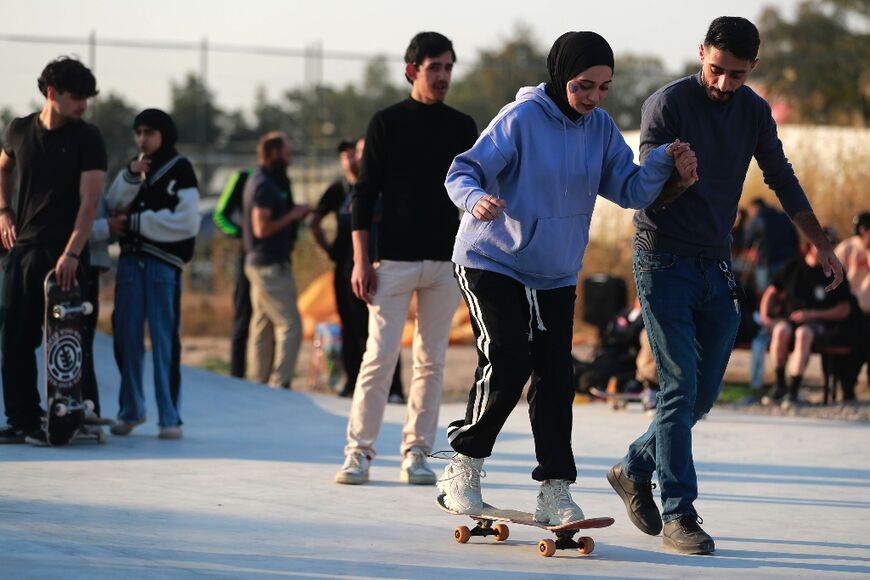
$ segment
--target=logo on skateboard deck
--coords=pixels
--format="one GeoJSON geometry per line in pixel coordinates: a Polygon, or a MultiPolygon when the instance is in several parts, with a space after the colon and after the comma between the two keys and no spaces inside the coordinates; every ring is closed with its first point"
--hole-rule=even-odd
{"type": "Polygon", "coordinates": [[[62,329],[53,338],[47,346],[47,368],[50,379],[60,388],[69,388],[75,385],[81,377],[83,352],[80,332],[70,329],[62,329]]]}

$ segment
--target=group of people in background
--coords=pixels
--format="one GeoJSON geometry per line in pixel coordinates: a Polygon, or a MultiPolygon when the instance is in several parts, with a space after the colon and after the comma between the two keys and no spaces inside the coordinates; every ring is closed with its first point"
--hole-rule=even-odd
{"type": "MultiPolygon", "coordinates": [[[[739,275],[732,267],[731,234],[749,161],[754,157],[805,244],[803,267],[790,268],[772,251],[757,274],[766,286],[761,316],[772,337],[778,387],[785,385],[783,345],[794,337],[798,355],[789,386],[799,386],[806,341],[820,340],[824,320],[836,320],[849,296],[841,261],[856,280],[866,329],[868,313],[867,223],[857,220],[856,240],[835,251],[785,156],[768,103],[744,84],[757,65],[760,40],[756,26],[741,17],[714,19],[698,49],[699,72],[663,86],[643,104],[639,165],[611,117],[599,107],[611,88],[615,67],[611,45],[595,32],[567,32],[554,42],[547,59],[548,79],[536,87],[523,87],[480,134],[471,117],[445,104],[456,56],[451,40],[436,32],[417,33],[406,50],[404,72],[411,88],[409,97],[374,114],[364,138],[338,145],[344,178],[329,187],[315,209],[295,202],[288,174],[292,150],[285,134],[269,132],[258,141],[257,166],[236,176],[223,195],[214,218],[223,231],[240,238],[231,373],[279,388],[291,388],[302,334],[291,256],[299,224],[311,215],[315,239],[335,262],[335,293],[341,318],[348,380],[342,393],[352,396],[343,461],[334,478],[339,485],[368,483],[387,403],[397,379],[402,337],[412,298],[416,298],[412,374],[401,441],[400,481],[438,487],[438,503],[449,512],[474,514],[483,508],[482,468],[527,382],[531,429],[535,441],[536,521],[552,526],[586,517],[568,489],[578,477],[573,448],[573,376],[571,350],[576,286],[598,195],[635,211],[634,266],[639,302],[660,384],[654,420],[606,475],[634,525],[680,553],[708,554],[716,548],[694,506],[699,490],[692,455],[692,427],[716,402],[741,318],[739,275]],[[451,319],[462,297],[469,311],[478,355],[465,413],[447,426],[450,460],[440,478],[427,463],[434,451],[451,319]],[[787,322],[777,322],[769,304],[793,293],[787,322]],[[319,224],[331,212],[339,221],[335,240],[328,242],[319,224]],[[657,474],[662,510],[652,495],[657,474]],[[804,299],[822,305],[810,314],[804,299]]],[[[142,393],[142,324],[148,319],[154,351],[155,381],[162,438],[180,438],[179,312],[180,272],[192,253],[198,191],[191,164],[174,149],[177,136],[171,117],[153,108],[141,112],[132,123],[139,154],[101,197],[106,161],[98,130],[81,120],[87,99],[96,94],[95,82],[80,62],[63,60],[48,65],[76,71],[76,82],[47,77],[43,112],[11,123],[0,162],[0,240],[10,252],[3,289],[3,384],[9,425],[0,435],[8,441],[43,438],[33,352],[38,345],[42,278],[53,267],[65,288],[92,272],[86,242],[121,242],[113,320],[115,355],[121,374],[120,411],[112,432],[123,436],[146,419],[142,393]],[[17,166],[20,186],[16,212],[12,207],[11,166],[17,166]]]]}
{"type": "MultiPolygon", "coordinates": [[[[861,367],[868,359],[866,318],[870,301],[870,270],[868,254],[870,248],[870,212],[861,212],[853,218],[853,235],[837,244],[834,251],[845,268],[845,282],[831,292],[826,292],[827,278],[819,261],[817,250],[806,238],[798,234],[787,215],[758,198],[751,201],[746,211],[734,223],[732,251],[736,268],[746,294],[738,341],[751,344],[750,384],[765,405],[779,404],[787,408],[800,402],[799,394],[811,352],[823,353],[823,361],[842,387],[841,401],[850,401],[855,399],[855,386],[861,367]],[[773,364],[774,382],[765,388],[764,379],[767,359],[773,364]],[[838,358],[837,364],[827,357],[828,351],[838,358]]],[[[826,228],[826,234],[833,244],[838,242],[837,233],[831,228],[826,228]]]]}

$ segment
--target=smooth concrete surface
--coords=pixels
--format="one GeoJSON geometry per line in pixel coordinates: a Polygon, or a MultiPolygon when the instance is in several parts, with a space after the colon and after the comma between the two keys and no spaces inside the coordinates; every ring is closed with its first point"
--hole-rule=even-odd
{"type": "MultiPolygon", "coordinates": [[[[572,491],[588,516],[615,516],[615,526],[591,532],[597,548],[589,557],[565,550],[548,559],[536,555],[536,542],[549,534],[538,529],[513,525],[506,543],[476,537],[463,546],[453,541],[452,528],[472,521],[441,512],[435,505],[435,488],[400,484],[398,447],[404,408],[389,405],[368,486],[339,486],[332,479],[341,462],[349,399],[281,391],[185,367],[183,377],[184,440],[158,441],[150,369],[146,375],[149,421],[126,437],[110,436],[103,446],[86,441],[55,450],[14,444],[0,447],[0,578],[500,578],[608,577],[613,578],[855,578],[870,575],[870,431],[866,424],[752,416],[716,410],[694,430],[694,447],[701,494],[697,507],[718,546],[714,556],[684,556],[664,551],[659,538],[646,536],[633,527],[603,476],[650,420],[639,408],[615,413],[603,404],[575,406],[574,449],[581,476],[572,491]]],[[[524,402],[509,420],[485,469],[484,500],[501,507],[533,510],[538,485],[529,478],[535,455],[524,402]]],[[[104,413],[116,412],[118,379],[108,338],[100,336],[96,348],[104,413]]],[[[464,414],[464,405],[443,405],[441,427],[464,414]]],[[[438,448],[448,448],[442,431],[438,448]]]]}

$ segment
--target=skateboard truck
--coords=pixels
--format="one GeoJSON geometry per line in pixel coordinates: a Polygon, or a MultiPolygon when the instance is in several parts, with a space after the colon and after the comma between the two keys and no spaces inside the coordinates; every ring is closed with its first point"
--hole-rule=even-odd
{"type": "Polygon", "coordinates": [[[79,411],[83,411],[86,413],[92,413],[95,407],[94,404],[91,400],[86,400],[82,402],[78,402],[73,399],[71,402],[57,402],[54,406],[55,416],[62,417],[71,412],[79,411]]]}
{"type": "Polygon", "coordinates": [[[80,314],[87,316],[93,313],[93,305],[89,302],[84,302],[78,306],[71,306],[57,305],[52,308],[52,317],[61,321],[74,314],[80,314]]]}

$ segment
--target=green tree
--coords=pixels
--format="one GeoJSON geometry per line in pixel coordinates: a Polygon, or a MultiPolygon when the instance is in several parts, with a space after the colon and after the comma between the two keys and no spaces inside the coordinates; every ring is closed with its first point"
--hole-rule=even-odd
{"type": "Polygon", "coordinates": [[[626,54],[615,56],[614,78],[608,95],[601,105],[611,116],[621,130],[632,130],[640,128],[640,117],[641,107],[646,98],[663,85],[675,79],[678,75],[668,74],[662,61],[657,57],[626,54]]]}
{"type": "Polygon", "coordinates": [[[222,136],[220,121],[222,114],[215,101],[214,95],[195,74],[189,73],[181,84],[171,83],[171,114],[178,129],[180,142],[204,147],[218,142],[222,136]]]}
{"type": "Polygon", "coordinates": [[[107,179],[111,180],[118,171],[122,169],[135,152],[133,125],[134,119],[139,110],[116,93],[110,92],[96,98],[90,105],[88,109],[89,120],[100,129],[108,154],[108,170],[107,179]]]}
{"type": "Polygon", "coordinates": [[[505,41],[502,46],[491,50],[485,49],[479,51],[477,60],[467,73],[462,74],[461,78],[454,80],[448,100],[451,105],[473,117],[481,130],[488,125],[491,120],[504,105],[514,100],[518,89],[524,86],[536,85],[547,80],[546,55],[539,47],[528,27],[518,25],[511,39],[505,41]]]}
{"type": "Polygon", "coordinates": [[[794,22],[785,20],[776,8],[766,7],[759,20],[762,42],[759,67],[757,73],[770,95],[793,104],[798,121],[807,123],[866,126],[870,115],[870,37],[867,33],[869,3],[865,0],[829,0],[825,2],[805,2],[800,5],[794,22]],[[860,22],[862,26],[853,28],[853,22],[860,22]]]}

